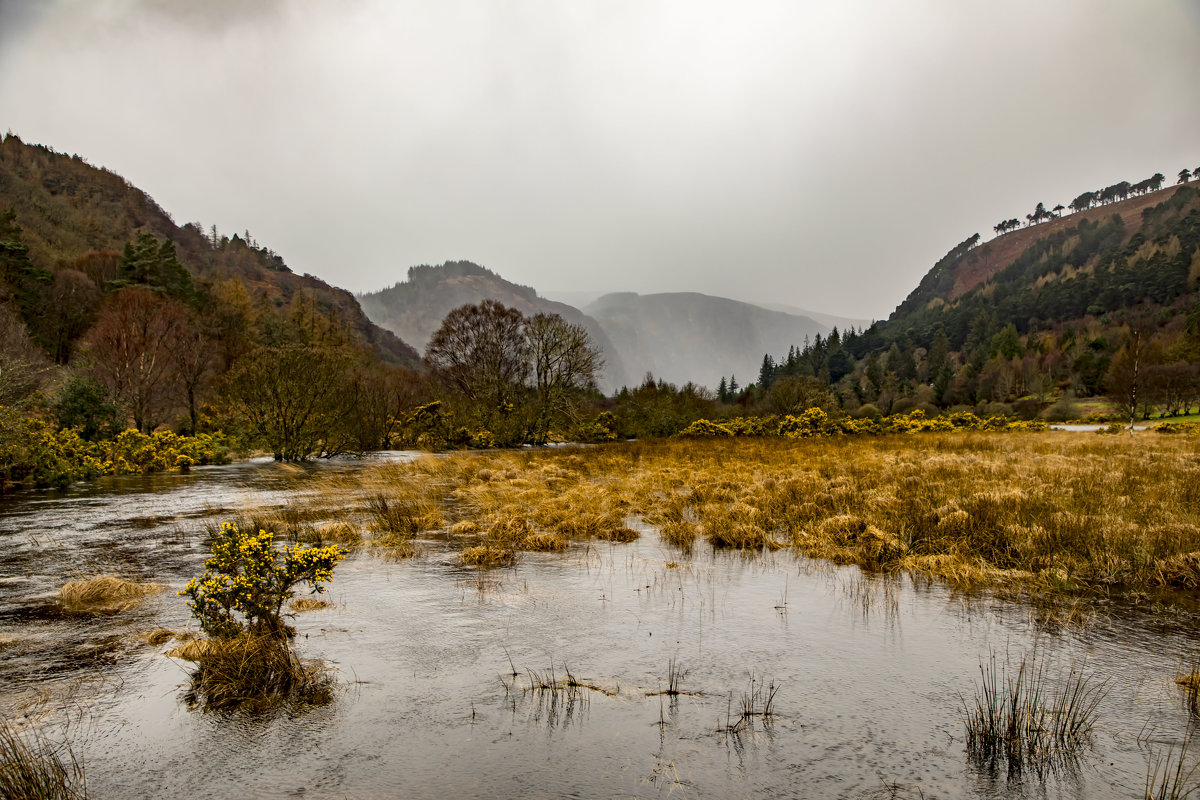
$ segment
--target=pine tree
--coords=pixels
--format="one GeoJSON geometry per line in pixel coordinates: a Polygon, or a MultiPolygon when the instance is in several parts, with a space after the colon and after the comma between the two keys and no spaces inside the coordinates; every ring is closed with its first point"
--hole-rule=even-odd
{"type": "Polygon", "coordinates": [[[42,317],[45,312],[45,296],[54,276],[49,271],[36,267],[28,255],[28,247],[20,240],[21,228],[16,222],[15,210],[10,209],[0,213],[0,275],[7,286],[9,297],[35,341],[45,349],[48,344],[41,332],[44,327],[42,317]]]}

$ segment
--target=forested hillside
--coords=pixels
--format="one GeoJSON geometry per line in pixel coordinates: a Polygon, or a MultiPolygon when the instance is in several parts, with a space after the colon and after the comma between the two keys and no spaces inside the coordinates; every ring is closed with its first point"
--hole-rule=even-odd
{"type": "Polygon", "coordinates": [[[604,328],[627,364],[640,370],[634,378],[640,378],[647,373],[676,384],[693,383],[714,388],[722,374],[729,373],[751,379],[760,354],[812,336],[829,333],[829,328],[806,316],[770,310],[748,303],[691,292],[662,293],[643,295],[628,292],[604,295],[583,309],[604,328]]]}
{"type": "Polygon", "coordinates": [[[829,389],[844,408],[867,415],[921,407],[930,410],[969,407],[1053,417],[1074,417],[1079,398],[1104,397],[1123,414],[1182,413],[1200,403],[1200,315],[1195,302],[1200,281],[1200,191],[1190,185],[1191,170],[1183,170],[1176,185],[1161,189],[1162,174],[1136,184],[1122,183],[1075,198],[1069,215],[1061,204],[1049,210],[1040,202],[1022,227],[1015,218],[995,226],[998,237],[982,244],[978,233],[953,248],[928,273],[888,319],[863,330],[847,330],[796,345],[784,358],[766,354],[755,388],[760,394],[784,378],[811,378],[829,389]]]}
{"type": "Polygon", "coordinates": [[[293,274],[279,255],[257,244],[248,233],[226,236],[193,222],[179,227],[149,196],[114,174],[43,146],[26,145],[10,133],[0,144],[0,487],[10,481],[61,482],[102,472],[187,466],[231,446],[241,449],[262,448],[285,460],[383,447],[406,409],[425,397],[418,353],[390,333],[370,323],[351,294],[312,277],[293,274]],[[175,435],[209,437],[200,444],[182,443],[175,435]]]}
{"type": "MultiPolygon", "coordinates": [[[[323,313],[336,314],[355,341],[370,347],[386,362],[417,367],[420,355],[393,334],[371,323],[350,293],[311,276],[293,274],[281,256],[255,241],[248,231],[229,234],[194,222],[179,225],[148,195],[109,170],[92,166],[81,156],[62,154],[46,146],[26,144],[10,133],[0,143],[0,210],[12,210],[32,265],[49,273],[57,287],[51,294],[71,294],[66,285],[77,284],[81,273],[100,289],[114,281],[127,244],[139,242],[139,237],[150,236],[161,246],[169,241],[173,256],[197,286],[216,287],[231,280],[241,284],[255,301],[268,303],[277,310],[287,311],[299,295],[312,300],[323,313]]],[[[149,239],[143,239],[140,246],[148,246],[149,239]]]]}

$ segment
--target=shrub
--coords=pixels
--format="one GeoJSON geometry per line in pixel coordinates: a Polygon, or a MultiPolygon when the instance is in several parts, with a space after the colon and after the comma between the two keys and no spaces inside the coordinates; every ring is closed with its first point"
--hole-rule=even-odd
{"type": "Polygon", "coordinates": [[[683,437],[723,437],[732,436],[733,434],[730,430],[722,425],[706,419],[698,419],[690,424],[677,435],[683,437]]]}
{"type": "Polygon", "coordinates": [[[797,416],[793,415],[786,415],[779,423],[778,431],[781,436],[796,438],[804,438],[819,435],[828,419],[826,412],[819,408],[814,407],[808,409],[797,416]]]}
{"type": "Polygon", "coordinates": [[[616,430],[617,422],[613,412],[605,411],[598,414],[594,421],[579,424],[577,428],[572,431],[571,436],[574,440],[581,442],[595,443],[613,441],[617,438],[616,430]]]}
{"type": "Polygon", "coordinates": [[[494,435],[489,431],[485,429],[477,431],[471,435],[469,444],[472,449],[490,449],[496,447],[496,440],[494,435]]]}
{"type": "Polygon", "coordinates": [[[219,638],[231,638],[242,634],[267,635],[284,638],[285,629],[280,618],[282,605],[294,596],[293,587],[306,582],[314,593],[324,592],[323,583],[330,581],[336,564],[345,557],[346,552],[338,546],[300,548],[289,546],[277,551],[273,542],[274,534],[261,529],[257,534],[242,531],[226,522],[213,537],[210,557],[206,560],[204,575],[192,579],[180,594],[189,598],[188,605],[208,635],[219,638]]]}
{"type": "Polygon", "coordinates": [[[853,411],[851,415],[856,419],[878,419],[881,415],[879,408],[873,404],[868,403],[861,406],[853,411]]]}

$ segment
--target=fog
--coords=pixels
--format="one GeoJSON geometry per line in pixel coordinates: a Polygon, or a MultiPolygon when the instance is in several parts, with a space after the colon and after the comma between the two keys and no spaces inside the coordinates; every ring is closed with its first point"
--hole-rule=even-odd
{"type": "Polygon", "coordinates": [[[885,318],[941,255],[974,232],[990,237],[995,223],[1109,184],[1200,166],[1200,109],[1194,85],[1200,70],[1200,5],[1186,0],[1019,2],[710,2],[697,0],[440,2],[176,2],[172,0],[0,0],[0,128],[112,169],[152,195],[176,220],[250,234],[282,255],[292,268],[358,292],[392,285],[414,264],[467,258],[542,292],[693,291],[864,318],[885,318]]]}

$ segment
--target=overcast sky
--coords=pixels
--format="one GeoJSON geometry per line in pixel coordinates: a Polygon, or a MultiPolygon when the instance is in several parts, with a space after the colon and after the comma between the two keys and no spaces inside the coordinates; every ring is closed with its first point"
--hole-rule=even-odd
{"type": "Polygon", "coordinates": [[[976,231],[989,238],[995,223],[1112,183],[1200,166],[1200,2],[1193,0],[970,2],[559,0],[295,0],[249,3],[244,0],[0,0],[0,128],[107,167],[146,191],[180,222],[197,221],[231,233],[247,229],[294,268],[357,292],[382,288],[404,279],[408,266],[467,258],[540,291],[696,291],[864,318],[885,318],[942,254],[976,231]]]}

